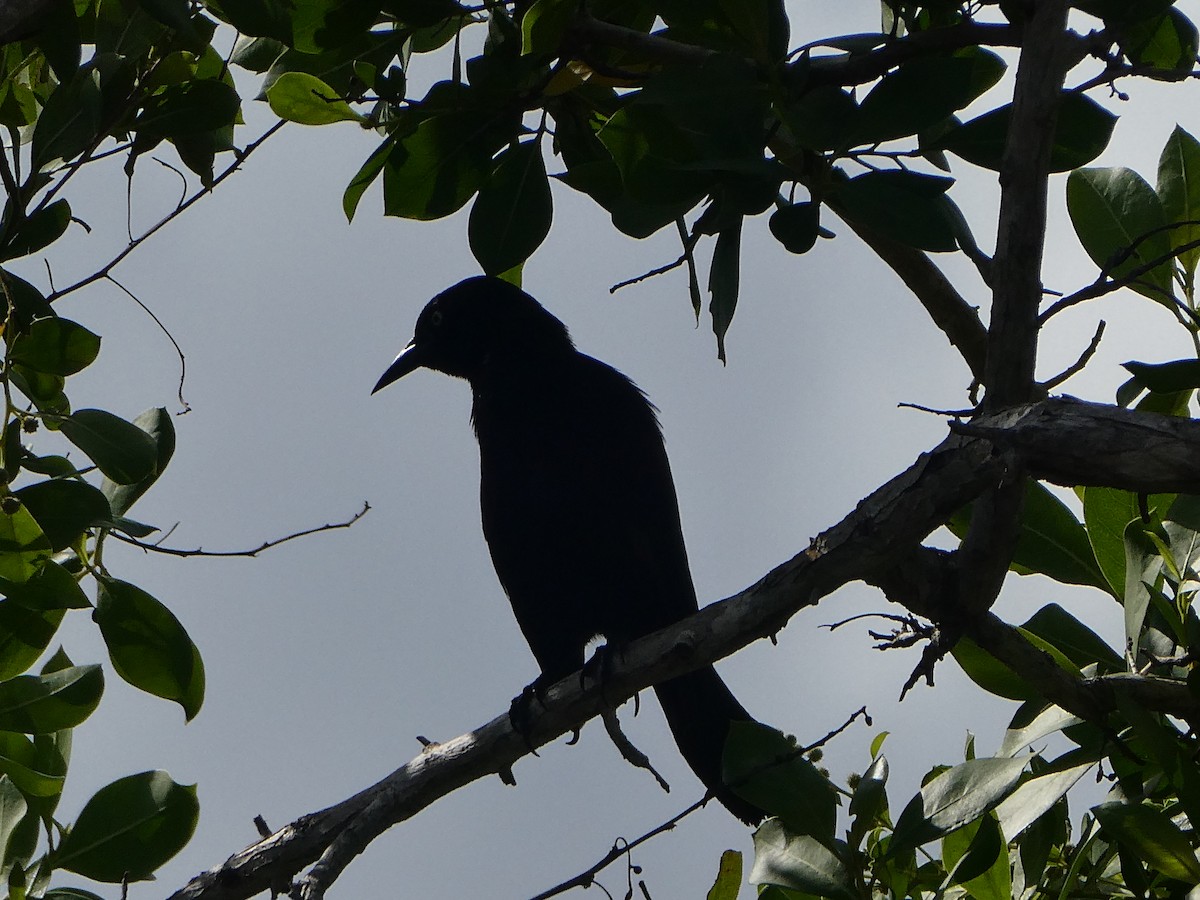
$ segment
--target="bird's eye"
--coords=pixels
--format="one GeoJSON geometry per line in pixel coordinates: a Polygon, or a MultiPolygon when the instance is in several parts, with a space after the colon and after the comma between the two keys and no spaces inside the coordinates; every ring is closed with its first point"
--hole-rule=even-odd
{"type": "Polygon", "coordinates": [[[432,326],[436,327],[440,326],[443,320],[443,314],[441,310],[434,309],[436,310],[431,311],[429,321],[432,326]]]}

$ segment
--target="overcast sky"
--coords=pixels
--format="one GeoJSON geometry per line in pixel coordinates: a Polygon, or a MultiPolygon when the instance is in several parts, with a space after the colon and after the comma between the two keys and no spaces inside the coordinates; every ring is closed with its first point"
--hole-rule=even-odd
{"type": "MultiPolygon", "coordinates": [[[[352,226],[341,215],[341,191],[378,140],[348,124],[317,129],[289,126],[250,158],[245,169],[139,250],[114,272],[168,327],[187,355],[187,414],[176,418],[180,447],[163,480],[132,510],[136,518],[173,530],[170,546],[236,549],[352,515],[368,500],[373,510],[354,527],[290,543],[253,560],[177,560],[110,545],[105,560],[114,575],[137,583],[171,606],[201,648],[209,674],[206,707],[187,727],[177,706],[135,692],[110,672],[101,710],[79,729],[62,812],[68,820],[94,790],[123,774],[165,767],[179,783],[198,782],[202,813],[195,840],[148,886],[132,887],[131,898],[162,896],[254,840],[255,814],[276,828],[375,782],[419,751],[416,735],[447,740],[500,714],[537,671],[493,572],[479,526],[478,469],[466,383],[421,371],[374,398],[368,394],[430,296],[477,270],[465,243],[466,212],[433,224],[382,218],[377,188],[366,195],[352,226]]],[[[707,320],[696,327],[681,272],[609,296],[609,286],[676,257],[674,230],[641,242],[621,237],[590,201],[555,185],[555,229],[525,269],[525,286],[569,326],[579,348],[630,374],[660,408],[700,601],[731,595],[793,555],[946,433],[944,420],[896,405],[963,406],[968,369],[895,277],[838,221],[825,222],[839,235],[803,257],[790,256],[769,237],[764,216],[747,224],[741,298],[722,367],[707,320]]],[[[626,730],[672,784],[671,795],[621,760],[600,727],[588,725],[578,746],[553,745],[516,765],[516,789],[493,778],[467,786],[379,840],[337,882],[335,897],[528,896],[583,870],[619,837],[635,838],[694,801],[703,790],[678,757],[650,693],[626,730]]],[[[994,750],[1013,707],[975,691],[949,661],[937,669],[937,685],[896,700],[918,652],[876,653],[862,623],[831,634],[819,625],[889,605],[875,591],[853,584],[793,619],[776,646],[757,642],[719,666],[742,702],[763,720],[811,742],[867,703],[875,726],[857,725],[828,749],[825,762],[839,781],[868,764],[870,739],[887,729],[893,809],[903,806],[931,764],[960,761],[967,731],[977,734],[981,756],[994,750]]],[[[75,407],[102,406],[128,418],[159,404],[177,413],[178,358],[155,324],[115,286],[99,283],[60,302],[59,312],[104,335],[101,359],[67,388],[75,407]]],[[[1188,354],[1188,341],[1160,307],[1126,292],[1057,318],[1045,334],[1039,376],[1051,377],[1079,356],[1101,316],[1110,322],[1100,353],[1064,391],[1110,402],[1127,358],[1160,361],[1188,354]]],[[[634,856],[654,898],[703,896],[725,847],[751,852],[750,834],[715,803],[634,856]]],[[[49,257],[59,287],[93,271],[124,245],[125,185],[117,159],[87,171],[66,195],[93,232],[74,227],[49,257]]],[[[1177,121],[1200,135],[1196,86],[1130,83],[1114,142],[1096,165],[1131,165],[1153,181],[1159,150],[1177,121]]],[[[1110,599],[1036,578],[1011,578],[996,611],[1018,622],[1047,602],[1063,603],[1119,646],[1120,614],[1110,599]]],[[[1061,176],[1054,180],[1046,285],[1068,292],[1096,275],[1066,224],[1061,176]]],[[[876,2],[793,4],[793,45],[820,35],[877,28],[876,2]]],[[[178,176],[143,157],[131,193],[135,234],[172,209],[180,190],[178,176]]],[[[958,164],[955,197],[990,248],[995,175],[958,164]]],[[[61,638],[77,663],[104,658],[94,627],[83,613],[71,616],[61,638]]],[[[986,309],[987,294],[972,269],[945,258],[960,291],[986,309]]],[[[17,272],[45,287],[45,265],[32,257],[17,272]]],[[[246,111],[252,130],[270,124],[262,103],[246,111]]],[[[610,870],[604,883],[623,895],[623,873],[610,870]]]]}

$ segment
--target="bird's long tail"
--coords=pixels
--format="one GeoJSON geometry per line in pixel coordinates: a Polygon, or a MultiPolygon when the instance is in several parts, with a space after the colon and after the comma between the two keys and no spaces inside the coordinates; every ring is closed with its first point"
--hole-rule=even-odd
{"type": "Polygon", "coordinates": [[[724,784],[722,777],[722,756],[731,721],[754,721],[723,681],[712,666],[707,666],[659,684],[654,688],[680,752],[699,779],[727,809],[747,824],[757,824],[764,816],[763,811],[737,795],[724,784]]]}

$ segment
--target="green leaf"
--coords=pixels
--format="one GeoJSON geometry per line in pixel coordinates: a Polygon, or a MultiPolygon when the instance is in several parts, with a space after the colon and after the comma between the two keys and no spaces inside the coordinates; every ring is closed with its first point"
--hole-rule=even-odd
{"type": "Polygon", "coordinates": [[[1095,764],[1089,762],[1063,771],[1054,771],[1025,781],[996,807],[996,815],[1006,841],[1011,842],[1052,808],[1095,764]]]}
{"type": "Polygon", "coordinates": [[[60,427],[63,434],[92,460],[105,476],[120,484],[133,485],[153,475],[158,461],[159,448],[154,438],[137,426],[106,411],[95,409],[82,409],[61,420],[60,427]]]}
{"type": "Polygon", "coordinates": [[[996,53],[972,46],[948,56],[917,56],[905,62],[882,78],[861,102],[854,144],[872,144],[916,134],[942,121],[955,112],[965,107],[997,83],[1007,66],[996,53]]]}
{"type": "Polygon", "coordinates": [[[709,272],[708,285],[710,296],[709,312],[712,318],[713,330],[717,340],[718,357],[722,363],[726,362],[725,337],[735,312],[739,292],[742,219],[738,217],[735,224],[724,229],[718,234],[709,272]]]}
{"type": "Polygon", "coordinates": [[[133,130],[152,137],[170,137],[192,135],[215,130],[234,123],[239,113],[241,102],[235,88],[213,77],[168,85],[149,98],[144,108],[133,121],[133,130]]]}
{"type": "Polygon", "coordinates": [[[1126,645],[1129,653],[1136,658],[1142,633],[1142,628],[1151,600],[1151,589],[1163,567],[1164,561],[1157,547],[1147,534],[1139,519],[1129,523],[1124,532],[1125,564],[1126,575],[1123,596],[1126,645]]]}
{"type": "Polygon", "coordinates": [[[1200,864],[1188,838],[1163,812],[1143,804],[1132,804],[1113,801],[1094,807],[1092,811],[1102,828],[1118,841],[1130,847],[1141,859],[1168,877],[1194,884],[1200,881],[1200,864]]]}
{"type": "Polygon", "coordinates": [[[28,670],[42,654],[56,633],[64,614],[62,609],[42,611],[32,610],[10,599],[0,601],[0,680],[11,678],[28,670]]]}
{"type": "Polygon", "coordinates": [[[61,793],[67,767],[60,754],[54,752],[49,760],[36,746],[33,741],[21,734],[0,730],[0,773],[8,777],[24,794],[35,797],[55,797],[61,793]]]}
{"type": "Polygon", "coordinates": [[[1131,361],[1122,364],[1133,376],[1141,388],[1158,393],[1173,393],[1200,388],[1200,359],[1182,359],[1156,364],[1131,361]]]}
{"type": "Polygon", "coordinates": [[[1038,610],[1022,627],[1062,652],[1075,666],[1081,669],[1093,664],[1099,664],[1101,674],[1124,670],[1124,658],[1097,634],[1057,604],[1050,603],[1038,610]]]}
{"type": "MultiPolygon", "coordinates": [[[[1117,117],[1082,93],[1065,93],[1061,102],[1050,161],[1050,171],[1055,172],[1068,171],[1087,164],[1102,153],[1111,138],[1117,117]]],[[[1006,142],[1011,116],[1011,103],[989,112],[949,130],[925,149],[949,151],[978,166],[998,171],[1006,142]]]]}
{"type": "Polygon", "coordinates": [[[14,342],[9,354],[9,359],[36,371],[52,375],[67,376],[77,373],[92,363],[99,353],[101,338],[84,327],[72,321],[57,317],[36,319],[25,332],[20,333],[14,342]]]}
{"type": "Polygon", "coordinates": [[[780,116],[790,135],[800,148],[817,151],[840,149],[849,146],[857,128],[859,108],[852,96],[841,88],[831,85],[821,85],[805,92],[798,98],[788,91],[776,103],[780,116]]]}
{"type": "Polygon", "coordinates": [[[470,249],[486,275],[498,275],[526,261],[541,244],[550,230],[553,214],[552,200],[539,139],[535,139],[509,146],[496,160],[496,167],[481,189],[472,207],[468,227],[470,249]]]}
{"type": "Polygon", "coordinates": [[[741,853],[733,850],[725,850],[721,856],[718,874],[713,885],[706,895],[706,900],[736,900],[742,881],[743,866],[741,853]]]}
{"type": "Polygon", "coordinates": [[[74,5],[68,0],[56,0],[50,3],[41,5],[38,27],[31,38],[40,48],[59,82],[69,81],[76,73],[80,64],[82,53],[80,27],[74,5]]]}
{"type": "MultiPolygon", "coordinates": [[[[1200,141],[1176,124],[1159,158],[1156,192],[1162,205],[1165,220],[1169,223],[1181,223],[1170,231],[1171,244],[1177,246],[1200,241],[1200,141]]],[[[1188,277],[1193,277],[1200,255],[1200,246],[1182,252],[1178,257],[1188,277]]]]}
{"type": "Polygon", "coordinates": [[[290,13],[292,38],[291,45],[301,52],[312,54],[336,48],[371,28],[378,16],[380,5],[379,0],[306,0],[291,5],[290,13]]]}
{"type": "Polygon", "coordinates": [[[905,170],[870,171],[846,181],[837,187],[834,195],[838,204],[837,211],[842,215],[909,246],[936,252],[947,252],[957,249],[954,227],[947,213],[945,193],[954,180],[905,170]]]}
{"type": "Polygon", "coordinates": [[[1085,250],[1103,273],[1115,280],[1127,279],[1134,271],[1151,266],[1128,284],[1129,288],[1173,309],[1172,248],[1163,208],[1155,191],[1139,174],[1127,167],[1081,169],[1070,173],[1067,183],[1067,206],[1076,233],[1085,250]]]}
{"type": "Polygon", "coordinates": [[[802,202],[786,206],[776,210],[769,219],[768,226],[773,236],[791,253],[802,254],[813,248],[820,232],[819,216],[820,212],[820,204],[809,202],[802,202]]]}
{"type": "MultiPolygon", "coordinates": [[[[136,417],[132,424],[150,436],[155,446],[155,464],[151,473],[137,482],[130,484],[121,484],[106,477],[101,485],[101,491],[108,500],[113,514],[119,518],[135,503],[164,472],[175,450],[176,438],[172,417],[164,407],[147,409],[136,417]]],[[[120,530],[130,531],[122,526],[120,530]]]]}
{"type": "Polygon", "coordinates": [[[741,797],[772,815],[779,816],[791,833],[811,835],[824,843],[832,843],[836,816],[837,797],[827,778],[810,762],[797,755],[795,742],[776,730],[758,723],[732,722],[727,737],[723,760],[723,780],[741,797]]]}
{"type": "Polygon", "coordinates": [[[1015,789],[1029,758],[1018,758],[985,758],[970,760],[941,773],[925,784],[900,815],[893,833],[888,855],[894,856],[902,850],[910,849],[946,834],[978,818],[994,808],[1015,789]]]}
{"type": "Polygon", "coordinates": [[[173,782],[167,772],[151,771],[122,778],[99,790],[86,804],[60,845],[52,860],[55,866],[100,882],[119,883],[127,878],[131,881],[144,880],[186,845],[193,833],[198,819],[199,807],[194,786],[182,786],[173,782]]]}
{"type": "Polygon", "coordinates": [[[437,219],[455,212],[467,202],[490,173],[492,154],[507,143],[511,133],[503,126],[508,120],[507,113],[491,108],[478,108],[483,101],[466,86],[443,83],[432,87],[422,107],[441,111],[430,114],[413,129],[398,139],[388,154],[383,169],[385,214],[419,220],[437,219]]]}
{"type": "Polygon", "coordinates": [[[775,885],[835,900],[855,900],[858,896],[849,873],[835,854],[819,841],[810,836],[790,834],[779,819],[768,819],[754,833],[755,858],[749,877],[750,884],[775,885]]]}
{"type": "Polygon", "coordinates": [[[24,506],[9,501],[6,505],[12,511],[6,512],[0,509],[0,577],[8,582],[24,583],[39,571],[52,552],[51,544],[32,515],[24,506]]]}
{"type": "Polygon", "coordinates": [[[99,703],[103,689],[103,674],[98,664],[69,668],[39,676],[22,675],[0,684],[0,731],[13,731],[34,734],[44,734],[74,727],[86,720],[99,703]]]}
{"type": "Polygon", "coordinates": [[[1024,752],[1035,742],[1047,736],[1079,723],[1082,719],[1054,705],[1049,705],[1044,708],[1030,721],[1024,723],[1022,713],[1018,712],[1006,733],[996,756],[1011,757],[1024,752]]]}
{"type": "Polygon", "coordinates": [[[181,624],[162,603],[135,585],[107,578],[99,582],[98,601],[93,616],[105,641],[115,670],[128,683],[148,693],[179,703],[189,721],[198,713],[203,701],[205,681],[203,664],[198,650],[181,624]]]}
{"type": "Polygon", "coordinates": [[[108,501],[98,489],[82,481],[70,479],[37,482],[14,492],[36,520],[55,551],[62,550],[73,545],[89,527],[109,521],[112,514],[108,501]]]}
{"type": "Polygon", "coordinates": [[[952,872],[952,883],[967,886],[971,897],[977,900],[1011,900],[1011,884],[1009,855],[996,821],[991,815],[985,815],[946,835],[942,840],[944,866],[952,872]]]}
{"type": "Polygon", "coordinates": [[[522,37],[521,55],[538,54],[554,57],[558,56],[560,43],[567,27],[579,12],[578,7],[574,0],[537,0],[527,10],[521,19],[522,37]]]}
{"type": "Polygon", "coordinates": [[[1164,14],[1145,18],[1119,30],[1119,43],[1134,65],[1152,69],[1145,75],[1162,80],[1172,81],[1185,79],[1195,63],[1200,37],[1194,24],[1179,9],[1171,8],[1164,14]]]}
{"type": "Polygon", "coordinates": [[[271,110],[282,119],[307,125],[323,125],[341,121],[352,121],[367,122],[366,117],[356,112],[323,81],[315,76],[300,72],[287,72],[279,77],[266,92],[271,110]]]}
{"type": "Polygon", "coordinates": [[[70,161],[87,149],[96,138],[100,126],[101,102],[98,73],[92,67],[78,70],[71,80],[58,85],[50,95],[34,127],[32,139],[32,159],[34,171],[39,171],[60,160],[70,161]]]}
{"type": "MultiPolygon", "coordinates": [[[[1125,529],[1130,522],[1140,517],[1136,495],[1118,489],[1088,486],[1083,491],[1084,522],[1098,565],[1105,576],[1115,597],[1123,597],[1125,588],[1125,529]]],[[[1158,498],[1150,498],[1151,502],[1158,498]]]]}
{"type": "Polygon", "coordinates": [[[17,258],[35,253],[57,240],[66,231],[71,219],[71,209],[66,199],[59,199],[44,207],[36,210],[26,219],[17,226],[15,232],[2,254],[4,260],[17,258]]]}
{"type": "Polygon", "coordinates": [[[28,810],[27,801],[12,780],[7,775],[0,775],[0,858],[6,865],[11,863],[7,858],[10,845],[28,810]]]}
{"type": "Polygon", "coordinates": [[[348,222],[352,221],[361,197],[382,171],[393,146],[393,140],[389,137],[371,154],[347,186],[343,195],[343,210],[348,222]]]}
{"type": "Polygon", "coordinates": [[[886,816],[888,809],[886,787],[889,771],[887,760],[881,756],[876,756],[857,784],[850,802],[849,811],[853,818],[850,831],[853,845],[857,846],[858,841],[878,824],[878,820],[886,816]]]}

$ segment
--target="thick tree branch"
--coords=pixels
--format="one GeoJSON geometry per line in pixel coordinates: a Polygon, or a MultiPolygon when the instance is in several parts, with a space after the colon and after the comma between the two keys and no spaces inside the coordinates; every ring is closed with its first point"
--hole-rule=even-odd
{"type": "MultiPolygon", "coordinates": [[[[1200,490],[1200,422],[1069,400],[1049,400],[953,426],[956,433],[865,499],[845,519],[813,540],[808,548],[741,593],[710,606],[681,623],[636,642],[614,660],[603,691],[610,700],[622,700],[650,684],[717,660],[784,627],[793,615],[850,581],[861,579],[896,590],[898,580],[887,573],[913,572],[914,554],[939,554],[921,549],[919,543],[953,513],[1001,479],[1017,457],[1032,474],[1068,483],[1103,484],[1137,491],[1200,490]]],[[[327,810],[308,815],[200,876],[172,896],[170,900],[234,900],[265,891],[321,858],[320,884],[327,884],[381,831],[412,816],[444,794],[486,775],[506,773],[530,749],[503,715],[468,734],[430,747],[378,784],[327,810]]],[[[1113,708],[1115,687],[1130,691],[1150,708],[1191,713],[1197,705],[1185,689],[1163,679],[1079,679],[1047,661],[1014,630],[989,613],[969,621],[964,633],[1043,689],[1047,697],[1078,714],[1093,717],[1113,708]]],[[[549,690],[546,707],[532,722],[531,743],[540,747],[598,715],[606,703],[595,685],[584,689],[573,675],[549,690]]],[[[930,577],[914,577],[898,598],[922,615],[940,615],[954,586],[944,570],[930,577]]]]}
{"type": "MultiPolygon", "coordinates": [[[[992,411],[1031,400],[1037,391],[1034,375],[1039,327],[1038,314],[1042,294],[1041,271],[1044,243],[1050,158],[1068,61],[1069,33],[1066,29],[1069,0],[1042,0],[1029,11],[1015,81],[1011,118],[999,173],[1001,195],[992,284],[993,290],[988,342],[983,409],[992,411]]],[[[1024,487],[1017,471],[975,503],[970,527],[957,556],[960,601],[965,623],[983,615],[993,604],[1005,579],[1017,540],[1024,487]]],[[[958,635],[952,629],[945,644],[951,648],[958,635]]]]}

